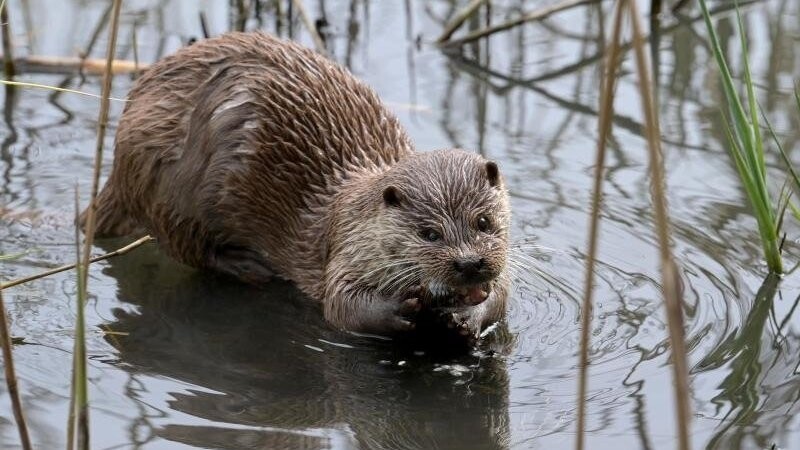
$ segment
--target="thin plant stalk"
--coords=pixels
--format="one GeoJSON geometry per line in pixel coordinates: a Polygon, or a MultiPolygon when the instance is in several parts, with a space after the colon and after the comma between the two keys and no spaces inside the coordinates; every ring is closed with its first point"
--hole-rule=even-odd
{"type": "Polygon", "coordinates": [[[99,183],[110,101],[111,84],[113,76],[112,67],[115,54],[122,0],[114,0],[109,31],[109,42],[106,55],[106,65],[103,81],[102,94],[98,119],[93,178],[84,231],[85,235],[83,249],[77,269],[78,281],[78,312],[76,322],[74,379],[75,391],[75,404],[77,435],[77,445],[80,450],[89,450],[89,420],[85,333],[84,304],[87,297],[88,272],[91,250],[94,238],[96,214],[96,199],[99,188],[99,183]]]}
{"type": "Polygon", "coordinates": [[[631,20],[634,43],[634,52],[639,81],[640,96],[646,124],[645,132],[647,139],[650,158],[651,195],[655,211],[656,230],[659,244],[663,295],[665,304],[671,349],[678,438],[679,448],[683,450],[690,450],[689,430],[691,423],[691,414],[689,402],[689,385],[688,366],[683,323],[682,301],[679,280],[670,245],[669,217],[665,191],[665,180],[658,113],[653,97],[653,91],[645,51],[645,41],[636,1],[627,1],[631,20]]]}
{"type": "MultiPolygon", "coordinates": [[[[83,285],[80,231],[76,224],[74,237],[76,261],[76,271],[78,302],[78,308],[76,318],[76,328],[73,349],[73,369],[71,375],[67,438],[67,450],[73,450],[76,444],[75,435],[78,413],[76,407],[79,397],[86,396],[87,391],[86,376],[85,325],[84,309],[85,289],[83,285]]],[[[75,222],[77,225],[80,212],[78,187],[76,183],[74,195],[74,202],[75,222]]],[[[86,435],[84,442],[88,443],[88,414],[86,420],[86,435]]],[[[80,431],[83,432],[83,426],[80,431]]]]}
{"type": "Polygon", "coordinates": [[[599,231],[600,211],[602,196],[602,184],[604,176],[606,146],[610,134],[613,114],[613,100],[617,76],[618,62],[621,50],[620,46],[622,15],[624,0],[620,0],[616,6],[612,32],[612,40],[608,48],[603,81],[603,86],[600,97],[599,134],[597,144],[593,191],[592,196],[590,226],[583,301],[581,311],[580,357],[579,373],[576,450],[584,450],[584,439],[586,404],[586,397],[588,377],[588,356],[590,340],[590,329],[593,306],[592,301],[599,231]]]}
{"type": "Polygon", "coordinates": [[[200,11],[199,14],[199,20],[204,39],[206,39],[210,38],[210,34],[207,22],[206,16],[204,11],[200,11]]]}
{"type": "Polygon", "coordinates": [[[302,0],[291,0],[291,2],[297,9],[301,19],[307,29],[313,40],[317,51],[325,56],[327,53],[325,43],[310,18],[306,10],[302,0]]]}
{"type": "Polygon", "coordinates": [[[14,62],[12,37],[10,28],[10,24],[6,0],[0,0],[0,26],[2,38],[3,60],[5,77],[8,79],[14,78],[16,71],[14,62]]]}
{"type": "MultiPolygon", "coordinates": [[[[69,93],[92,97],[97,98],[101,98],[101,95],[86,92],[72,89],[64,88],[36,83],[24,82],[18,81],[0,80],[0,84],[8,86],[15,86],[29,88],[33,88],[44,89],[64,93],[69,93]]],[[[125,99],[115,98],[111,97],[110,100],[125,102],[128,101],[125,99]]]]}
{"type": "Polygon", "coordinates": [[[12,407],[20,438],[20,440],[23,450],[29,450],[32,448],[21,401],[19,395],[17,380],[13,359],[11,338],[2,291],[0,288],[0,346],[2,346],[2,350],[4,365],[4,370],[8,392],[11,399],[12,407]]]}
{"type": "Polygon", "coordinates": [[[472,0],[470,3],[457,13],[455,17],[446,25],[445,29],[437,39],[437,43],[441,43],[447,41],[452,35],[482,4],[486,2],[486,0],[472,0]]]}
{"type": "MultiPolygon", "coordinates": [[[[76,268],[78,264],[74,263],[61,266],[36,274],[10,281],[0,285],[0,289],[5,289],[29,282],[69,270],[76,268]]],[[[94,263],[114,257],[123,255],[140,246],[155,239],[150,236],[150,234],[138,239],[131,243],[111,252],[101,255],[96,256],[90,259],[90,263],[94,263]]]]}
{"type": "MultiPolygon", "coordinates": [[[[109,35],[109,42],[107,50],[105,71],[100,102],[100,109],[98,119],[93,176],[90,197],[90,202],[87,208],[85,227],[84,232],[85,236],[82,257],[82,268],[88,268],[90,261],[91,248],[93,244],[96,218],[96,198],[99,190],[100,176],[102,165],[105,136],[107,127],[112,79],[113,79],[112,64],[114,60],[119,24],[119,20],[121,5],[121,0],[114,0],[109,35]]],[[[88,272],[84,270],[82,274],[85,283],[88,272]]]]}
{"type": "MultiPolygon", "coordinates": [[[[138,45],[137,28],[139,27],[135,23],[132,30],[132,46],[134,66],[133,77],[138,77],[139,73],[139,60],[138,45]]],[[[201,12],[201,18],[203,17],[201,12]]]]}
{"type": "Polygon", "coordinates": [[[481,29],[473,32],[463,37],[456,39],[451,39],[441,44],[448,46],[455,46],[465,44],[501,31],[507,30],[514,27],[527,22],[544,19],[555,13],[575,7],[593,3],[602,0],[564,0],[556,4],[544,7],[540,9],[522,15],[516,18],[503,23],[481,29]]]}
{"type": "Polygon", "coordinates": [[[744,105],[733,82],[733,78],[712,24],[705,0],[700,0],[704,19],[710,38],[715,59],[719,68],[725,97],[728,105],[729,118],[724,116],[725,129],[729,142],[729,149],[756,219],[765,259],[771,273],[781,274],[783,270],[780,249],[780,230],[777,226],[779,219],[767,186],[763,141],[758,120],[758,108],[749,66],[747,45],[741,18],[737,11],[738,24],[742,50],[744,81],[749,112],[745,110],[744,105]]]}

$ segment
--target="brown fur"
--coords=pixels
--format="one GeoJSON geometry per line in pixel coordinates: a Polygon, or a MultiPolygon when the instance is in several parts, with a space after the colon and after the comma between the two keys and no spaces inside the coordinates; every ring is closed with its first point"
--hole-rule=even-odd
{"type": "Polygon", "coordinates": [[[304,292],[324,303],[325,318],[335,325],[346,329],[382,332],[409,329],[408,315],[420,308],[415,300],[405,301],[414,286],[456,288],[481,282],[491,292],[488,299],[476,306],[452,305],[451,310],[473,335],[485,324],[499,319],[505,310],[506,286],[505,274],[509,212],[507,195],[495,166],[479,156],[456,149],[417,154],[399,121],[383,106],[372,90],[334,63],[309,50],[262,33],[233,33],[191,45],[153,65],[136,83],[118,127],[113,171],[98,200],[98,235],[111,236],[146,229],[172,257],[192,266],[214,269],[253,283],[264,282],[273,274],[294,281],[304,292]],[[452,269],[453,260],[462,257],[482,257],[485,264],[475,280],[460,281],[452,269]],[[435,244],[419,236],[424,226],[437,229],[443,238],[435,244]],[[479,232],[474,226],[480,213],[490,217],[491,232],[479,232]]]}

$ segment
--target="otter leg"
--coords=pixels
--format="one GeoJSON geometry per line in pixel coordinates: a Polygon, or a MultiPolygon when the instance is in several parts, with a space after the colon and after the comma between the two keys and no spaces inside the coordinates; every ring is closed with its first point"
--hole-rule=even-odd
{"type": "Polygon", "coordinates": [[[233,245],[227,245],[222,247],[217,248],[209,260],[209,268],[251,284],[262,284],[270,281],[276,274],[270,266],[266,258],[258,251],[245,247],[233,245]]]}
{"type": "Polygon", "coordinates": [[[328,289],[333,294],[326,296],[324,307],[324,313],[326,320],[336,327],[352,331],[357,331],[381,334],[391,334],[412,331],[415,326],[414,319],[422,305],[414,290],[392,297],[387,297],[373,290],[365,288],[364,289],[346,288],[328,289]]]}
{"type": "MultiPolygon", "coordinates": [[[[100,238],[125,236],[137,232],[143,232],[142,229],[129,212],[124,201],[119,200],[112,187],[114,183],[112,175],[95,200],[96,209],[95,220],[95,236],[100,238]]],[[[88,213],[88,208],[81,213],[77,223],[84,232],[88,213]]]]}

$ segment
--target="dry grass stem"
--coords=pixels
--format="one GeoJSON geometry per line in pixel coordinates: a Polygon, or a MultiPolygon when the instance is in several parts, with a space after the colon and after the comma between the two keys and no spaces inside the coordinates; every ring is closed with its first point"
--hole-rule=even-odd
{"type": "Polygon", "coordinates": [[[204,12],[205,11],[200,11],[199,14],[199,20],[204,39],[208,39],[210,36],[210,34],[207,22],[206,16],[204,12]]]}
{"type": "Polygon", "coordinates": [[[442,43],[448,40],[452,35],[482,4],[486,2],[486,0],[472,0],[469,4],[456,14],[452,21],[447,24],[444,30],[437,40],[438,43],[442,43]]]}
{"type": "MultiPolygon", "coordinates": [[[[73,263],[74,264],[68,264],[26,277],[14,280],[0,285],[0,289],[5,289],[29,282],[69,270],[76,268],[77,264],[73,263]]],[[[147,235],[125,246],[111,252],[91,258],[89,262],[93,263],[125,254],[138,247],[155,239],[148,235],[147,235]]]]}
{"type": "Polygon", "coordinates": [[[682,302],[678,277],[670,245],[669,217],[665,191],[665,180],[658,113],[653,97],[654,91],[645,53],[645,41],[636,1],[627,1],[632,23],[632,29],[634,41],[634,51],[639,81],[640,96],[646,124],[645,133],[650,154],[651,194],[655,211],[656,230],[659,243],[662,278],[662,286],[667,316],[670,342],[672,350],[672,361],[679,446],[680,450],[690,450],[689,432],[691,417],[689,402],[689,385],[687,356],[683,324],[682,302]]]}
{"type": "Polygon", "coordinates": [[[85,47],[79,54],[82,60],[88,59],[100,37],[108,22],[113,8],[113,3],[109,2],[95,26],[85,47]]]}
{"type": "MultiPolygon", "coordinates": [[[[139,61],[138,40],[137,29],[138,27],[134,24],[132,31],[132,41],[133,63],[133,70],[132,74],[134,78],[138,76],[142,68],[139,61]]],[[[119,60],[115,60],[116,63],[119,60]]]]}
{"type": "Polygon", "coordinates": [[[600,113],[598,123],[598,136],[592,198],[589,238],[585,277],[584,294],[581,312],[580,355],[576,446],[576,450],[584,450],[584,438],[586,407],[586,398],[588,375],[588,363],[589,342],[592,311],[592,301],[599,232],[600,211],[602,196],[602,184],[604,177],[605,158],[607,141],[610,135],[613,115],[613,103],[618,66],[618,62],[621,52],[620,39],[621,41],[622,16],[624,0],[619,1],[616,7],[612,32],[612,39],[608,48],[600,100],[600,113]]]}
{"type": "MultiPolygon", "coordinates": [[[[99,98],[102,96],[95,94],[76,90],[41,84],[35,83],[14,81],[0,80],[0,84],[11,86],[43,89],[66,93],[70,93],[92,97],[99,98]]],[[[117,101],[128,101],[125,99],[115,98],[111,97],[110,100],[117,101]]]]}
{"type": "Polygon", "coordinates": [[[89,448],[88,401],[86,365],[86,354],[84,338],[85,326],[83,322],[83,314],[84,302],[87,297],[88,270],[90,262],[90,256],[94,237],[96,214],[96,199],[99,187],[104,145],[110,101],[111,84],[113,77],[113,63],[115,54],[121,6],[121,0],[114,0],[109,31],[109,40],[106,56],[106,63],[98,118],[93,177],[89,203],[87,209],[84,233],[85,233],[81,262],[78,266],[78,318],[76,327],[75,374],[75,404],[78,448],[82,450],[89,448]]]}
{"type": "Polygon", "coordinates": [[[11,400],[13,412],[20,437],[20,440],[23,450],[30,450],[32,447],[21,402],[19,395],[16,375],[13,361],[11,337],[6,314],[6,310],[1,289],[0,290],[0,346],[2,346],[2,350],[4,365],[4,372],[9,396],[11,400]]]}
{"type": "MultiPolygon", "coordinates": [[[[119,18],[121,6],[121,0],[114,0],[114,5],[109,34],[109,42],[107,50],[105,71],[100,102],[100,109],[98,117],[97,134],[95,152],[94,167],[90,200],[87,210],[84,234],[85,232],[82,266],[88,268],[90,261],[91,248],[94,238],[94,230],[96,217],[96,207],[95,200],[99,190],[100,176],[102,165],[103,153],[110,101],[111,86],[113,77],[113,64],[119,25],[119,18]]],[[[85,270],[83,275],[84,281],[87,275],[85,270]]]]}
{"type": "Polygon", "coordinates": [[[506,30],[527,22],[544,19],[555,13],[575,7],[593,3],[602,0],[565,0],[554,5],[548,6],[532,12],[524,14],[517,18],[497,25],[484,28],[471,33],[461,38],[450,40],[442,44],[447,46],[455,46],[474,41],[498,32],[506,30]]]}
{"type": "MultiPolygon", "coordinates": [[[[78,370],[78,356],[81,350],[81,345],[85,345],[84,336],[82,335],[85,331],[84,318],[83,314],[84,310],[81,285],[81,262],[80,233],[79,226],[75,225],[74,232],[75,258],[76,262],[75,266],[77,269],[76,277],[78,284],[78,312],[76,320],[75,336],[73,344],[73,370],[71,371],[70,392],[70,399],[68,411],[67,436],[67,450],[74,450],[76,443],[75,439],[76,417],[76,378],[78,370]],[[81,333],[81,338],[80,343],[78,337],[78,333],[81,333]]],[[[79,198],[79,190],[76,182],[74,193],[74,223],[78,224],[80,211],[79,198]]]]}
{"type": "Polygon", "coordinates": [[[292,0],[292,3],[297,9],[301,19],[307,29],[313,40],[317,51],[322,54],[327,54],[327,50],[324,42],[310,18],[306,10],[302,0],[292,0]]]}

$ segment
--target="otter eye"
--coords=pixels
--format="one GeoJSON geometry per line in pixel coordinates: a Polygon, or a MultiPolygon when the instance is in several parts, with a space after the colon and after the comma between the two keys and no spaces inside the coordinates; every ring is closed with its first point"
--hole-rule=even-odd
{"type": "Polygon", "coordinates": [[[489,219],[484,215],[482,215],[478,218],[477,223],[477,227],[479,231],[483,232],[487,232],[489,231],[491,227],[491,223],[489,219]]]}
{"type": "Polygon", "coordinates": [[[441,238],[441,234],[435,230],[430,228],[425,228],[427,229],[423,229],[420,233],[420,236],[427,241],[431,242],[435,242],[440,240],[441,238]]]}

